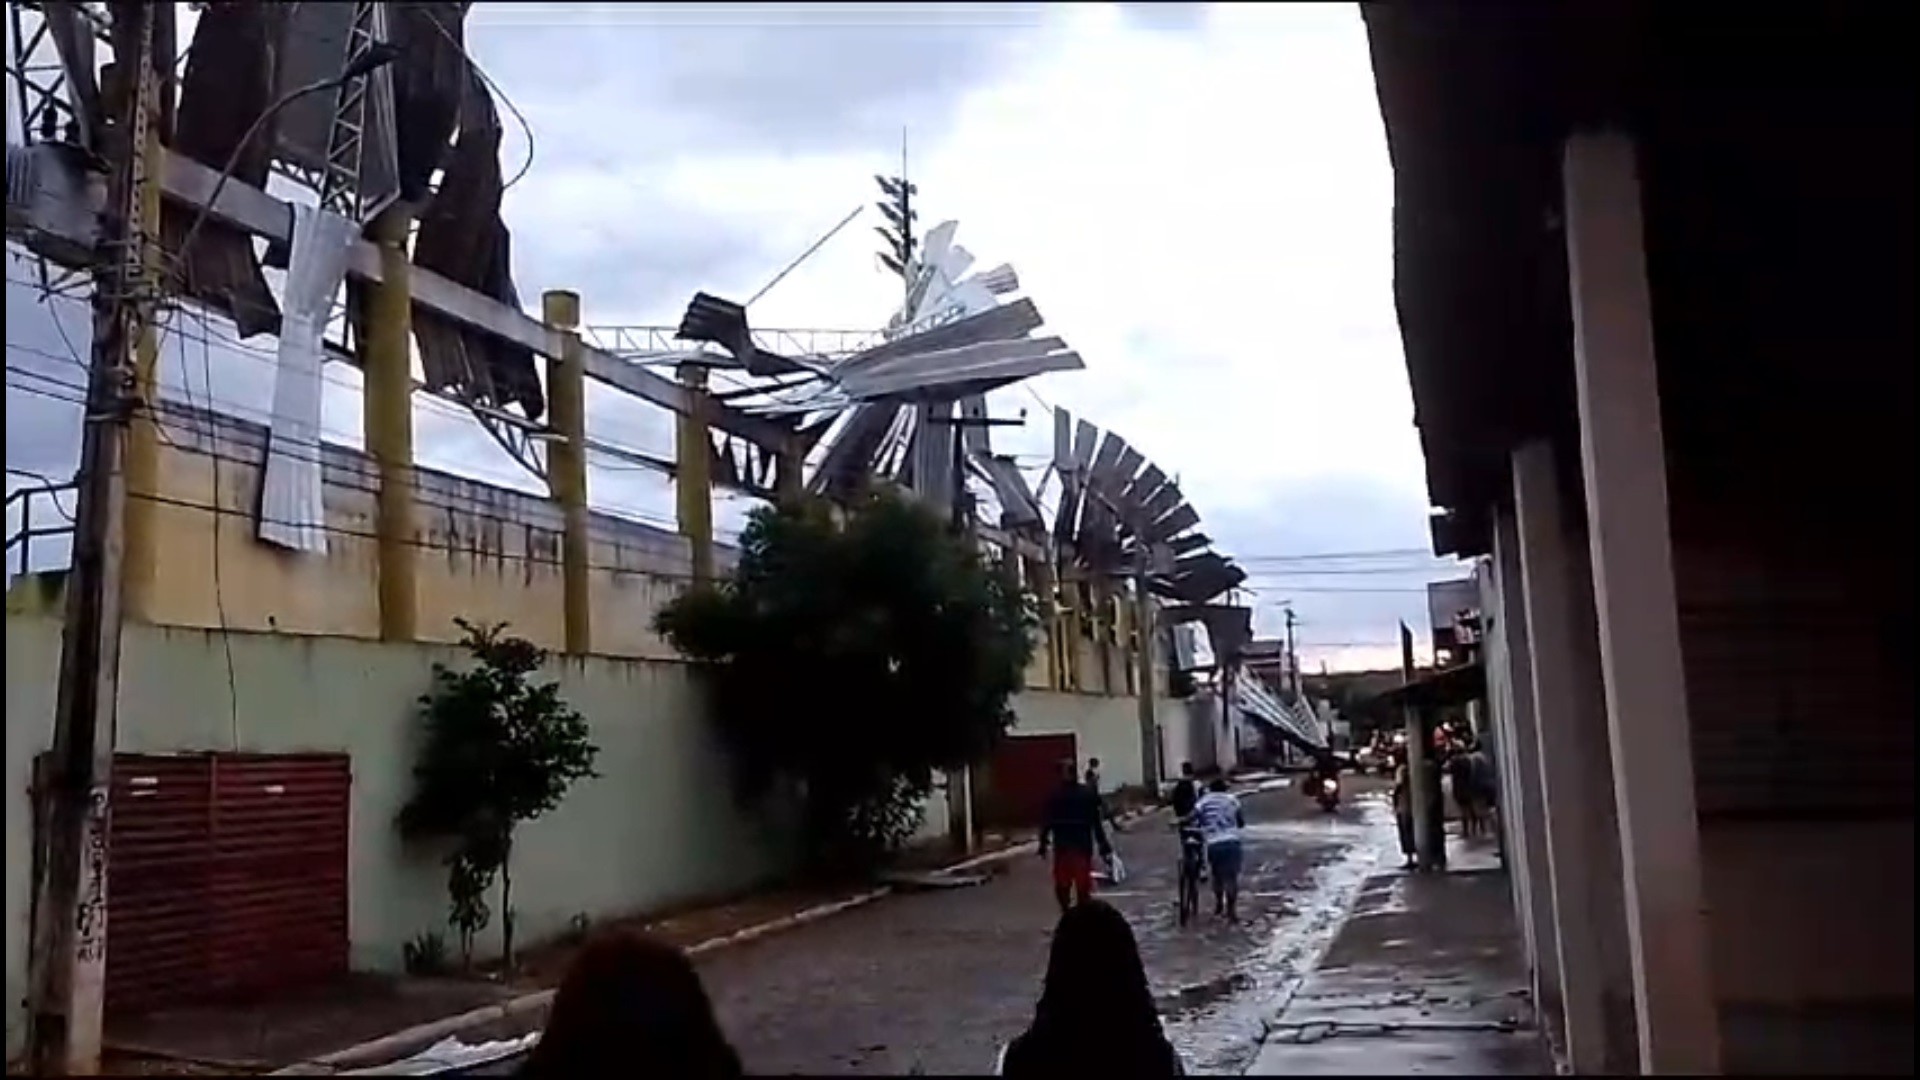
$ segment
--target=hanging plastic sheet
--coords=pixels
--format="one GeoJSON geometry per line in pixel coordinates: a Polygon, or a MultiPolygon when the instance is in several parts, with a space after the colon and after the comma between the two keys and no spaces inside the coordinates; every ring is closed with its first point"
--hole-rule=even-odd
{"type": "Polygon", "coordinates": [[[290,259],[285,286],[266,462],[264,467],[257,536],[262,540],[297,551],[323,553],[327,550],[321,455],[324,333],[333,301],[344,280],[351,250],[359,235],[358,226],[349,219],[308,205],[295,204],[290,259]]]}

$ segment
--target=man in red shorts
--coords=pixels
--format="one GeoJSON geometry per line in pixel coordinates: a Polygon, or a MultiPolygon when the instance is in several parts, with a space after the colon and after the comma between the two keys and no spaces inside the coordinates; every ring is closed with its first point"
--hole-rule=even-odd
{"type": "Polygon", "coordinates": [[[1111,846],[1102,823],[1103,812],[1099,796],[1077,778],[1074,760],[1062,761],[1060,785],[1049,799],[1038,842],[1038,853],[1043,858],[1052,853],[1052,875],[1056,899],[1063,913],[1075,903],[1089,899],[1093,892],[1093,862],[1096,852],[1102,859],[1111,858],[1111,846]]]}

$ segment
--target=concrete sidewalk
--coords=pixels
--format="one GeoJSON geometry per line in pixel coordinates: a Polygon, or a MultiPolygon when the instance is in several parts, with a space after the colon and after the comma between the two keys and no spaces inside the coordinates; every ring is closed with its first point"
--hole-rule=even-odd
{"type": "Polygon", "coordinates": [[[1551,1059],[1535,1025],[1505,877],[1488,844],[1461,845],[1452,837],[1449,871],[1429,876],[1395,869],[1374,874],[1363,887],[1352,913],[1318,966],[1273,1021],[1248,1075],[1552,1075],[1551,1059]]]}

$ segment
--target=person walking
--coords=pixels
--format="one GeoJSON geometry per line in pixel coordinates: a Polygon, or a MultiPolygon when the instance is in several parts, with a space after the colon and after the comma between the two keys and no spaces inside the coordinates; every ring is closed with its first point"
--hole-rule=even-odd
{"type": "Polygon", "coordinates": [[[1183,820],[1190,816],[1199,798],[1200,790],[1191,762],[1182,762],[1180,768],[1180,777],[1173,787],[1170,797],[1170,806],[1177,820],[1183,820]]]}
{"type": "Polygon", "coordinates": [[[1403,869],[1412,870],[1417,868],[1417,848],[1412,806],[1411,779],[1407,756],[1402,748],[1394,751],[1395,762],[1393,771],[1392,802],[1399,844],[1403,857],[1403,869]]]}
{"type": "Polygon", "coordinates": [[[1240,832],[1245,826],[1244,812],[1238,799],[1228,791],[1225,777],[1217,777],[1208,784],[1210,790],[1197,801],[1192,817],[1204,840],[1216,904],[1215,915],[1225,914],[1229,921],[1238,922],[1238,886],[1244,855],[1240,832]]]}
{"type": "Polygon", "coordinates": [[[591,1076],[601,1070],[681,1077],[718,1078],[743,1076],[740,1059],[723,1034],[697,972],[682,951],[657,939],[630,932],[611,931],[593,937],[571,963],[553,999],[543,1033],[516,1075],[535,1078],[591,1076]]]}
{"type": "Polygon", "coordinates": [[[1002,1049],[994,1074],[1011,1077],[1101,1076],[1172,1077],[1185,1075],[1180,1058],[1164,1034],[1133,932],[1124,917],[1109,904],[1094,899],[1064,912],[1054,932],[1042,992],[1029,1027],[1002,1049]]]}
{"type": "Polygon", "coordinates": [[[1122,831],[1121,825],[1105,799],[1105,790],[1102,783],[1100,758],[1090,756],[1084,776],[1084,782],[1100,802],[1102,818],[1108,828],[1115,832],[1122,831]]]}
{"type": "Polygon", "coordinates": [[[1096,852],[1103,859],[1111,859],[1112,848],[1103,825],[1103,815],[1098,796],[1077,778],[1073,760],[1067,758],[1062,764],[1060,785],[1048,801],[1038,843],[1038,854],[1045,859],[1051,851],[1054,894],[1063,913],[1077,902],[1084,903],[1093,895],[1093,862],[1096,852]]]}
{"type": "Polygon", "coordinates": [[[1469,741],[1458,744],[1446,758],[1445,769],[1461,822],[1462,837],[1474,837],[1481,833],[1482,819],[1479,790],[1473,764],[1473,744],[1469,741]]]}

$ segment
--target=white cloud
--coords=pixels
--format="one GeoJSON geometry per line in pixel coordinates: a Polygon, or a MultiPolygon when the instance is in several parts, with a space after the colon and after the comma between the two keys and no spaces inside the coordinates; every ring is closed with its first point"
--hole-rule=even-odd
{"type": "MultiPolygon", "coordinates": [[[[925,226],[951,216],[982,265],[1012,261],[1049,325],[1085,356],[1089,368],[995,395],[997,414],[1029,410],[1026,429],[995,433],[997,446],[1041,461],[1051,451],[1051,424],[1038,398],[1117,431],[1180,480],[1221,549],[1247,559],[1261,602],[1293,598],[1310,660],[1396,662],[1395,620],[1422,623],[1424,570],[1317,580],[1275,577],[1260,555],[1426,547],[1426,494],[1391,294],[1391,177],[1360,14],[1348,5],[1225,5],[1173,22],[1114,6],[782,6],[631,8],[477,4],[468,36],[475,54],[530,121],[537,140],[533,170],[506,198],[522,296],[557,286],[579,289],[589,322],[673,323],[696,288],[746,299],[855,204],[873,201],[872,174],[897,170],[903,126],[925,226]],[[1306,585],[1407,590],[1403,593],[1305,592],[1306,585]]],[[[861,328],[884,321],[900,288],[877,264],[869,214],[754,306],[756,325],[861,328]]],[[[670,447],[670,425],[658,411],[596,393],[591,418],[598,435],[660,453],[670,447]]],[[[670,518],[671,491],[652,476],[596,470],[594,494],[670,518]]],[[[486,453],[480,433],[437,417],[422,420],[422,455],[464,463],[486,453]]],[[[358,405],[329,396],[327,422],[358,432],[358,405]]],[[[509,114],[505,165],[514,173],[526,148],[509,114]]],[[[1259,609],[1260,632],[1278,630],[1278,610],[1259,609]]],[[[14,286],[9,286],[9,340],[14,342],[14,286]]]]}

